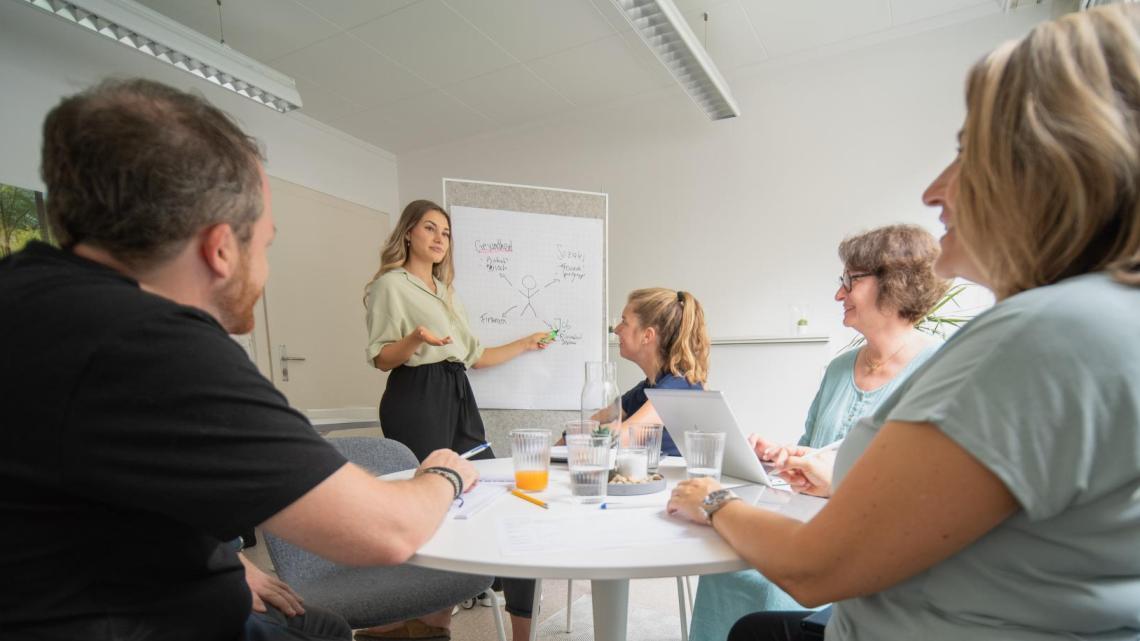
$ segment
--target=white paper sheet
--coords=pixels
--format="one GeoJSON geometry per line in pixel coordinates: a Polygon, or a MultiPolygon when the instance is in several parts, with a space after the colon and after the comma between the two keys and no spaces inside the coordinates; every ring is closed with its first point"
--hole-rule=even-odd
{"type": "Polygon", "coordinates": [[[454,501],[449,511],[449,515],[453,518],[461,520],[471,518],[478,512],[500,497],[508,493],[509,489],[508,485],[495,484],[480,482],[459,498],[454,501]]]}
{"type": "Polygon", "coordinates": [[[602,219],[527,213],[458,206],[452,208],[456,292],[465,307],[472,330],[485,347],[500,345],[534,332],[558,330],[557,337],[541,352],[530,352],[502,365],[468,372],[480,407],[506,409],[579,409],[585,362],[603,360],[606,343],[603,292],[603,223],[602,219]]]}
{"type": "Polygon", "coordinates": [[[564,517],[511,517],[498,522],[498,541],[501,552],[505,555],[551,552],[575,552],[671,543],[701,537],[699,527],[667,515],[663,506],[657,514],[647,510],[603,510],[587,513],[583,511],[564,517]]]}

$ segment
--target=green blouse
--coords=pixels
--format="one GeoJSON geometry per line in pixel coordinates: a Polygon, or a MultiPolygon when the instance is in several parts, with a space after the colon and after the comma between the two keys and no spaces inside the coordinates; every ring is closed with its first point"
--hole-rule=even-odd
{"type": "Polygon", "coordinates": [[[365,300],[367,310],[366,319],[369,336],[365,359],[371,364],[385,345],[401,340],[421,325],[440,338],[450,336],[453,342],[443,346],[421,345],[404,365],[412,367],[446,361],[460,362],[469,368],[482,356],[484,349],[470,330],[465,310],[453,293],[448,302],[448,288],[439,280],[433,278],[436,290],[435,294],[418,278],[401,267],[386,273],[369,285],[365,300]]]}

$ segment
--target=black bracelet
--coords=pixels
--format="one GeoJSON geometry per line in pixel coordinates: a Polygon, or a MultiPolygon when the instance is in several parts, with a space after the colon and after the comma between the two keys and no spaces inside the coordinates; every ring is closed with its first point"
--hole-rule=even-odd
{"type": "Polygon", "coordinates": [[[451,468],[440,466],[426,467],[421,472],[435,474],[444,477],[452,484],[454,492],[453,500],[461,495],[463,487],[462,478],[457,471],[451,468]]]}

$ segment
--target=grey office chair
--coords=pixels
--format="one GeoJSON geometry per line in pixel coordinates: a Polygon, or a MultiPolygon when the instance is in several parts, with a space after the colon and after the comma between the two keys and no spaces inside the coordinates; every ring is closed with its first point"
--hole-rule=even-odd
{"type": "MultiPolygon", "coordinates": [[[[364,567],[350,567],[337,565],[265,532],[267,549],[278,575],[310,604],[326,608],[340,614],[355,630],[423,616],[453,606],[486,591],[494,596],[490,588],[492,577],[452,573],[407,565],[364,567]]],[[[346,437],[328,439],[347,459],[377,475],[414,468],[419,464],[413,453],[401,443],[384,438],[366,437],[346,437]]],[[[500,641],[505,641],[505,633],[499,607],[496,602],[493,611],[500,641]]]]}

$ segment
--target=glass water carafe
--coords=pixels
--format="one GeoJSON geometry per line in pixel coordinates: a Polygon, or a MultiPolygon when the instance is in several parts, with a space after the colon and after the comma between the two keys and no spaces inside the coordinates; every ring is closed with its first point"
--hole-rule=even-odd
{"type": "Polygon", "coordinates": [[[581,398],[581,420],[596,420],[599,424],[599,431],[607,430],[612,437],[620,433],[621,417],[620,395],[616,381],[616,365],[612,362],[586,362],[585,367],[586,376],[581,398]]]}

